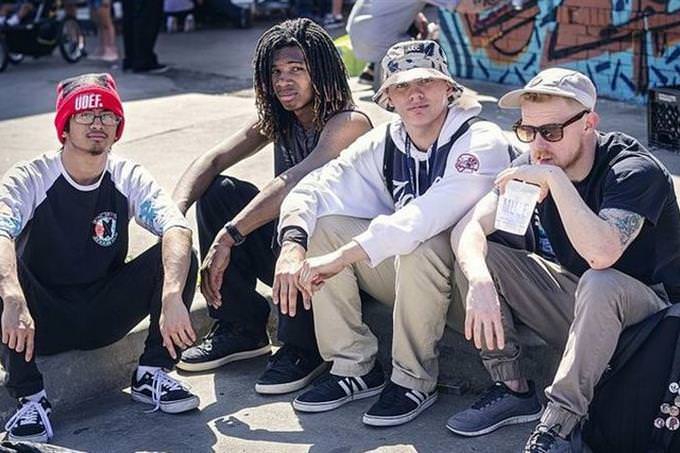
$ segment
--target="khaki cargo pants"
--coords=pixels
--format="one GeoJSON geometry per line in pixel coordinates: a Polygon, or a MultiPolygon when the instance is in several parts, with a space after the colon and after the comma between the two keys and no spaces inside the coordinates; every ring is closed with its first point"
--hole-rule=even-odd
{"type": "MultiPolygon", "coordinates": [[[[369,372],[374,365],[378,349],[378,340],[362,319],[360,289],[382,303],[393,305],[392,381],[401,386],[423,392],[430,392],[435,388],[439,372],[437,345],[442,336],[446,321],[446,315],[452,291],[453,254],[449,244],[449,232],[444,232],[423,243],[410,254],[386,260],[372,269],[367,262],[356,263],[325,282],[324,286],[314,295],[312,301],[316,334],[319,350],[324,360],[333,362],[331,373],[342,376],[360,376],[369,372]]],[[[328,216],[319,219],[309,245],[309,256],[319,256],[336,250],[367,229],[370,220],[341,216],[328,216]]]]}

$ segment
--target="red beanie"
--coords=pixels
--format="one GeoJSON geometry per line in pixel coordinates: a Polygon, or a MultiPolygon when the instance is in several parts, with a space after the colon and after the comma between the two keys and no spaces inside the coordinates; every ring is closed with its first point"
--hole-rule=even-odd
{"type": "Polygon", "coordinates": [[[107,73],[86,74],[63,80],[58,84],[57,91],[55,126],[59,141],[63,144],[65,139],[62,135],[67,123],[72,115],[80,111],[98,109],[103,109],[111,111],[121,118],[116,134],[116,140],[120,139],[124,128],[124,114],[122,104],[113,77],[107,73]]]}

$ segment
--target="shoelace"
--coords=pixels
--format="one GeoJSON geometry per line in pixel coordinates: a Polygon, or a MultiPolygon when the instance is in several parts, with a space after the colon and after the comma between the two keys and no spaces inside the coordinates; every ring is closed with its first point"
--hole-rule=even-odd
{"type": "Polygon", "coordinates": [[[144,412],[149,413],[157,411],[160,407],[161,399],[164,388],[168,391],[179,390],[188,390],[188,386],[172,378],[162,369],[157,369],[152,376],[153,381],[152,394],[152,400],[154,404],[154,408],[144,412]]]}
{"type": "Polygon", "coordinates": [[[295,349],[290,346],[284,347],[279,349],[270,359],[271,364],[274,364],[284,360],[284,359],[288,359],[288,361],[292,363],[296,363],[300,360],[300,356],[295,349]]]}
{"type": "Polygon", "coordinates": [[[525,453],[548,453],[557,439],[558,435],[555,430],[556,426],[550,427],[540,424],[532,434],[529,439],[525,453]]]}
{"type": "Polygon", "coordinates": [[[507,394],[507,392],[504,387],[499,382],[490,387],[481,395],[479,400],[472,405],[472,409],[480,409],[500,399],[507,394]]]}
{"type": "Polygon", "coordinates": [[[52,437],[53,433],[49,418],[45,409],[40,402],[32,401],[26,401],[21,407],[8,421],[5,426],[5,431],[9,432],[18,425],[35,424],[40,419],[45,428],[48,438],[52,437]]]}

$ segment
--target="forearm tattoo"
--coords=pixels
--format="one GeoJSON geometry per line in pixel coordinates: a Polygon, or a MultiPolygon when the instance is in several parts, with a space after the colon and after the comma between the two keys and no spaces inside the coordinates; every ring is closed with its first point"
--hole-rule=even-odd
{"type": "Polygon", "coordinates": [[[640,231],[644,223],[644,219],[641,215],[622,209],[604,209],[599,212],[599,217],[600,217],[615,228],[618,232],[620,243],[622,247],[626,247],[637,235],[640,231]]]}

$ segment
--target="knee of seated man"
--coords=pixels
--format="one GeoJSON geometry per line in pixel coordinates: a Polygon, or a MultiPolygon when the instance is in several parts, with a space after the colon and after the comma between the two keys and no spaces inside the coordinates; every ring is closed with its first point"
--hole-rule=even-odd
{"type": "Polygon", "coordinates": [[[576,291],[576,306],[586,305],[590,310],[595,309],[615,306],[621,299],[623,286],[621,281],[625,275],[619,271],[611,268],[605,269],[589,269],[583,273],[578,283],[576,291]],[[598,299],[594,301],[590,299],[598,299]]]}
{"type": "Polygon", "coordinates": [[[452,269],[453,265],[453,254],[447,241],[442,241],[436,236],[422,243],[414,249],[411,253],[398,256],[399,268],[422,269],[426,268],[431,264],[444,263],[452,269]]]}
{"type": "Polygon", "coordinates": [[[198,201],[199,208],[204,208],[211,205],[216,204],[222,205],[227,202],[253,198],[257,194],[258,190],[255,186],[247,182],[239,180],[233,177],[218,175],[207,188],[198,201]]]}
{"type": "Polygon", "coordinates": [[[331,215],[318,218],[315,225],[314,232],[309,239],[308,250],[310,256],[316,256],[334,251],[338,248],[344,245],[351,239],[351,235],[346,232],[347,230],[343,225],[346,219],[342,216],[331,215]]]}

